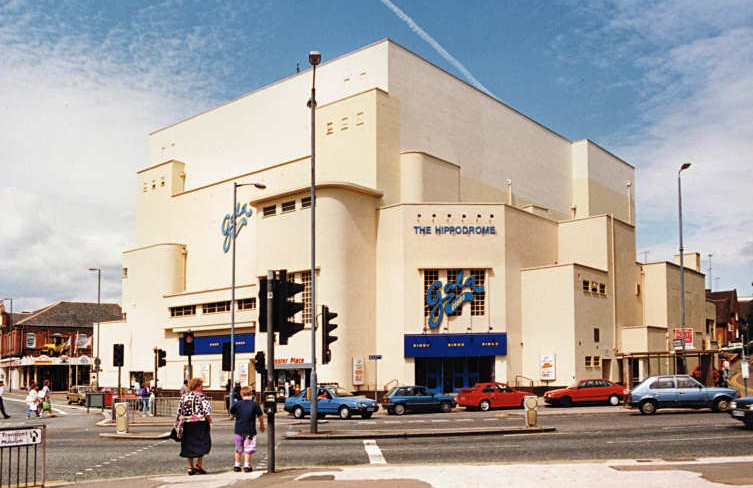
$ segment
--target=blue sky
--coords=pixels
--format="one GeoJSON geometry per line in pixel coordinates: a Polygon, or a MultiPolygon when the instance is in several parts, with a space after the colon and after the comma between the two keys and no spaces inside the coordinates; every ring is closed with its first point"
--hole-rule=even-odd
{"type": "Polygon", "coordinates": [[[0,240],[0,296],[16,296],[16,309],[32,309],[58,299],[96,299],[96,278],[85,269],[98,265],[104,268],[104,297],[119,299],[121,252],[129,247],[135,207],[135,171],[147,165],[147,133],[294,73],[298,62],[305,68],[309,50],[319,49],[327,60],[388,37],[469,82],[469,73],[499,99],[572,140],[589,137],[637,167],[638,251],[649,251],[648,260],[668,260],[677,249],[676,170],[687,159],[695,164],[684,174],[685,248],[703,252],[705,272],[708,253],[712,253],[716,289],[738,288],[738,294],[753,295],[753,177],[750,172],[753,154],[753,1],[693,2],[658,0],[448,2],[421,0],[391,0],[465,68],[466,75],[390,9],[388,0],[239,2],[186,1],[144,2],[27,2],[0,0],[0,154],[3,236],[0,240]]]}

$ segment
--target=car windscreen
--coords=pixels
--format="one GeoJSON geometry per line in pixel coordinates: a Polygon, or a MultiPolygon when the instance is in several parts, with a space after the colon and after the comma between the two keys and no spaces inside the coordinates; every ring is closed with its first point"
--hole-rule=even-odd
{"type": "Polygon", "coordinates": [[[332,390],[333,394],[338,397],[347,397],[354,396],[352,392],[349,391],[342,388],[336,388],[332,390]]]}
{"type": "Polygon", "coordinates": [[[572,383],[567,387],[570,388],[577,388],[581,383],[580,381],[576,381],[572,383]]]}
{"type": "Polygon", "coordinates": [[[397,389],[399,387],[392,387],[385,395],[386,397],[390,397],[397,389]]]}

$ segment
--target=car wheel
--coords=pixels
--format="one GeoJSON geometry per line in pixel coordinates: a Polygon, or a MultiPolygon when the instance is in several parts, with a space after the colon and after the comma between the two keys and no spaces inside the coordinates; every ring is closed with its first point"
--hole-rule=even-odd
{"type": "Polygon", "coordinates": [[[572,404],[572,399],[568,396],[563,396],[559,401],[559,405],[563,407],[570,407],[572,404]]]}
{"type": "Polygon", "coordinates": [[[615,406],[619,405],[620,401],[619,396],[614,394],[609,397],[608,402],[610,405],[615,406]]]}
{"type": "Polygon", "coordinates": [[[640,404],[640,410],[642,414],[646,415],[650,415],[655,414],[656,410],[656,405],[654,401],[645,401],[640,404]]]}
{"type": "Polygon", "coordinates": [[[303,418],[304,414],[304,413],[303,409],[299,406],[293,410],[293,415],[296,419],[300,419],[303,418]]]}
{"type": "Polygon", "coordinates": [[[71,400],[67,400],[68,405],[71,405],[72,403],[72,401],[71,400]]]}
{"type": "Polygon", "coordinates": [[[361,415],[362,418],[365,419],[370,419],[372,415],[372,412],[363,412],[361,415]]]}
{"type": "Polygon", "coordinates": [[[342,406],[339,410],[339,414],[340,418],[345,420],[350,419],[351,415],[350,409],[346,406],[342,406]]]}
{"type": "Polygon", "coordinates": [[[440,408],[441,412],[446,413],[447,413],[451,412],[452,408],[451,404],[448,402],[443,402],[440,404],[440,408]]]}
{"type": "Polygon", "coordinates": [[[482,411],[488,411],[490,408],[490,403],[488,400],[484,399],[479,404],[479,409],[482,411]]]}
{"type": "Polygon", "coordinates": [[[406,409],[405,410],[405,406],[401,404],[398,404],[393,407],[394,414],[399,416],[404,414],[406,409]]]}
{"type": "Polygon", "coordinates": [[[725,412],[729,410],[730,408],[730,402],[728,398],[724,397],[722,397],[715,401],[712,408],[715,412],[725,412]]]}
{"type": "Polygon", "coordinates": [[[387,408],[387,414],[390,415],[394,415],[395,413],[393,409],[389,408],[388,410],[387,408]]]}

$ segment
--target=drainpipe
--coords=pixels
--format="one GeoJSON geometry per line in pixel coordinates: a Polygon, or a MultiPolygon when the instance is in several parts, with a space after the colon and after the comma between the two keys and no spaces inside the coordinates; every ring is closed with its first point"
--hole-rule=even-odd
{"type": "Polygon", "coordinates": [[[617,320],[617,307],[616,303],[617,299],[616,280],[615,236],[614,223],[614,215],[610,213],[611,227],[611,264],[610,268],[612,295],[612,309],[613,331],[612,349],[616,354],[617,348],[617,335],[618,331],[617,320]]]}
{"type": "Polygon", "coordinates": [[[510,178],[506,179],[507,199],[507,204],[509,205],[513,205],[512,186],[512,182],[510,178]]]}
{"type": "Polygon", "coordinates": [[[627,207],[627,214],[628,218],[627,219],[628,223],[633,224],[632,213],[631,187],[631,182],[627,180],[626,185],[627,207]]]}

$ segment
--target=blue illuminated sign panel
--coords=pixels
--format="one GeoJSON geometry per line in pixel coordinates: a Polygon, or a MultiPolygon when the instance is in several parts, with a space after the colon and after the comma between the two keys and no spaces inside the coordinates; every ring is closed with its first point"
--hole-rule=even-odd
{"type": "Polygon", "coordinates": [[[467,334],[404,334],[404,358],[457,357],[494,356],[507,354],[507,342],[506,333],[471,333],[467,334]]]}
{"type": "Polygon", "coordinates": [[[458,273],[455,281],[448,282],[443,286],[442,281],[437,281],[431,284],[427,292],[425,299],[425,304],[431,307],[428,323],[430,328],[437,328],[441,323],[445,314],[452,314],[461,307],[465,303],[473,300],[475,294],[485,293],[483,285],[476,285],[474,277],[470,276],[463,282],[463,273],[461,269],[458,273]]]}
{"type": "Polygon", "coordinates": [[[236,222],[236,229],[233,233],[233,218],[231,214],[226,214],[222,222],[221,230],[224,237],[223,244],[223,250],[226,254],[230,248],[233,239],[239,234],[243,227],[247,225],[247,218],[250,218],[252,214],[252,209],[250,205],[244,203],[242,206],[239,202],[235,210],[236,222]]]}
{"type": "MultiPolygon", "coordinates": [[[[230,342],[230,334],[226,335],[204,336],[195,336],[194,341],[195,355],[208,354],[222,354],[222,342],[230,342]]],[[[235,353],[255,352],[255,334],[235,334],[235,353]]],[[[179,341],[179,354],[183,355],[184,342],[182,338],[179,341]]]]}

